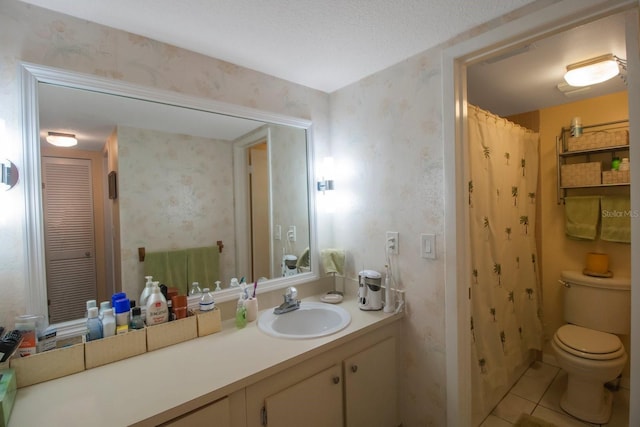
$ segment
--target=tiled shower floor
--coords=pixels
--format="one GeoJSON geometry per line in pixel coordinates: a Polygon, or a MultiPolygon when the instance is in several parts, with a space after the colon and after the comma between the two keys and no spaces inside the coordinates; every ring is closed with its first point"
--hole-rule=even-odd
{"type": "MultiPolygon", "coordinates": [[[[481,427],[505,427],[512,426],[518,419],[523,412],[555,424],[559,427],[571,427],[598,426],[598,424],[585,423],[568,415],[560,408],[559,403],[562,392],[566,387],[567,373],[556,367],[542,362],[534,362],[480,426],[481,427]]],[[[629,390],[620,387],[619,391],[614,392],[613,414],[609,422],[602,426],[619,427],[628,427],[629,399],[629,390]]]]}

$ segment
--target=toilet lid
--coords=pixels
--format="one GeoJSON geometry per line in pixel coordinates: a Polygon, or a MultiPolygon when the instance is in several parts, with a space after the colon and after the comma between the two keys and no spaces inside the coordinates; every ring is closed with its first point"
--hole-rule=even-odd
{"type": "Polygon", "coordinates": [[[624,348],[619,338],[615,335],[574,325],[565,325],[557,330],[556,334],[557,342],[562,346],[564,350],[581,357],[600,360],[620,357],[624,352],[624,348]]]}

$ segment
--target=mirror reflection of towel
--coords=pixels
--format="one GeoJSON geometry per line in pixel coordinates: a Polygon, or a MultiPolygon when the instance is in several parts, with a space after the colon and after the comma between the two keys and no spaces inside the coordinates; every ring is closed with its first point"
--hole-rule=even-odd
{"type": "Polygon", "coordinates": [[[309,267],[310,265],[310,252],[309,247],[307,247],[298,258],[296,265],[297,268],[305,267],[309,267]]]}
{"type": "Polygon", "coordinates": [[[213,290],[215,281],[219,280],[219,250],[216,245],[211,247],[206,247],[187,249],[187,283],[199,282],[202,288],[208,287],[213,290]]]}
{"type": "Polygon", "coordinates": [[[187,250],[179,250],[177,251],[171,251],[147,253],[145,256],[144,269],[144,276],[153,276],[153,280],[170,287],[175,287],[181,290],[187,288],[187,250]]]}
{"type": "Polygon", "coordinates": [[[321,260],[324,270],[326,274],[335,274],[344,275],[345,251],[341,249],[328,248],[321,250],[321,260]]]}

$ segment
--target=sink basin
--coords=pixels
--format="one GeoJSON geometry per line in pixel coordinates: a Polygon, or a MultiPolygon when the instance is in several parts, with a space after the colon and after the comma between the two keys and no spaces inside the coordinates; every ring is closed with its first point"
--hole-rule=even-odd
{"type": "Polygon", "coordinates": [[[350,314],[344,309],[338,306],[319,302],[302,302],[299,309],[286,313],[277,315],[270,309],[262,313],[258,320],[258,326],[260,330],[269,335],[281,338],[300,339],[321,337],[335,333],[347,327],[351,320],[350,314]]]}

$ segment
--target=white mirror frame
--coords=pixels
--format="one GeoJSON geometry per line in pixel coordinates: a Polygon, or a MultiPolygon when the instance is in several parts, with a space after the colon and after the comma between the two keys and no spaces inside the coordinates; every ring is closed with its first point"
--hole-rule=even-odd
{"type": "MultiPolygon", "coordinates": [[[[307,133],[308,200],[311,258],[311,272],[302,273],[292,277],[269,279],[258,288],[258,293],[263,293],[319,279],[319,270],[315,213],[314,166],[312,143],[312,122],[307,120],[168,91],[136,85],[122,81],[106,79],[92,75],[73,72],[61,69],[23,62],[20,65],[22,93],[23,139],[24,143],[23,156],[23,174],[25,193],[25,224],[24,233],[26,264],[25,278],[26,284],[26,309],[28,313],[42,315],[48,320],[45,254],[42,199],[38,99],[38,83],[45,83],[162,103],[214,113],[305,129],[307,133]]],[[[82,334],[86,328],[84,318],[72,321],[56,324],[58,337],[63,338],[82,334]]],[[[216,293],[216,302],[222,302],[237,299],[238,289],[225,289],[216,293]]],[[[242,236],[236,235],[236,240],[242,236]]]]}

